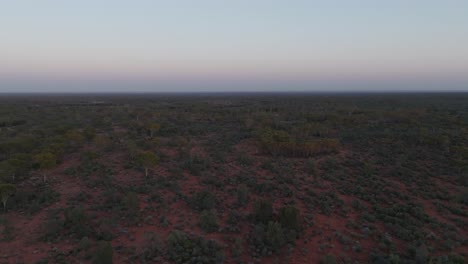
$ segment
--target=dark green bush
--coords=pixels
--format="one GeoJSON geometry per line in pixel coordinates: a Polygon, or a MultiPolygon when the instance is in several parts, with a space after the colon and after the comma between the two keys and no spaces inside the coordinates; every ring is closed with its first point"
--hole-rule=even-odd
{"type": "Polygon", "coordinates": [[[320,264],[334,264],[338,263],[335,256],[331,255],[327,255],[323,256],[320,260],[320,264]]]}
{"type": "Polygon", "coordinates": [[[199,155],[191,155],[187,161],[185,161],[182,167],[188,170],[191,174],[199,176],[204,170],[208,169],[211,165],[211,161],[209,158],[203,157],[199,155]]]}
{"type": "Polygon", "coordinates": [[[251,166],[254,162],[254,160],[247,154],[249,153],[242,152],[241,154],[240,152],[237,158],[239,165],[243,167],[251,166]]]}
{"type": "Polygon", "coordinates": [[[73,207],[65,209],[64,214],[64,227],[67,232],[74,234],[79,238],[85,237],[90,235],[94,233],[94,231],[91,225],[89,218],[86,213],[82,208],[78,207],[73,207]]]}
{"type": "Polygon", "coordinates": [[[429,263],[446,264],[462,264],[466,263],[464,257],[455,253],[450,253],[452,254],[440,256],[431,258],[429,263]]]}
{"type": "Polygon", "coordinates": [[[102,241],[98,243],[92,262],[92,264],[112,264],[113,262],[113,251],[111,243],[106,241],[102,241]]]}
{"type": "Polygon", "coordinates": [[[301,223],[300,214],[299,210],[295,207],[291,206],[285,206],[280,209],[278,215],[278,219],[283,228],[297,231],[301,231],[302,228],[301,223]]]}
{"type": "Polygon", "coordinates": [[[190,263],[213,264],[222,263],[224,259],[223,250],[221,246],[214,240],[207,240],[201,237],[189,237],[186,233],[176,230],[170,233],[167,240],[167,253],[170,260],[178,264],[181,263],[190,263]]]}
{"type": "Polygon", "coordinates": [[[253,216],[253,220],[257,222],[258,223],[263,223],[265,224],[272,220],[273,216],[273,210],[271,201],[267,200],[260,200],[255,202],[252,215],[253,216]]]}
{"type": "Polygon", "coordinates": [[[249,192],[248,188],[244,185],[240,185],[237,187],[236,194],[236,202],[238,206],[241,206],[246,205],[249,199],[249,192]]]}
{"type": "Polygon", "coordinates": [[[151,260],[156,257],[163,255],[164,251],[164,245],[163,241],[158,234],[154,233],[146,233],[145,236],[145,243],[142,255],[143,255],[143,258],[147,260],[151,260]]]}
{"type": "Polygon", "coordinates": [[[219,227],[219,225],[217,221],[216,215],[214,210],[204,210],[201,214],[198,221],[198,224],[204,231],[209,233],[217,231],[219,227]]]}
{"type": "Polygon", "coordinates": [[[42,208],[55,202],[60,198],[60,194],[53,189],[49,185],[41,184],[33,188],[35,189],[25,189],[19,188],[15,194],[9,201],[10,209],[13,210],[22,209],[26,210],[29,214],[33,214],[38,212],[42,208]]]}
{"type": "Polygon", "coordinates": [[[192,207],[196,210],[208,210],[213,209],[216,205],[216,197],[214,194],[207,190],[203,190],[195,193],[190,200],[190,203],[192,207]]]}
{"type": "Polygon", "coordinates": [[[139,200],[137,195],[133,192],[130,192],[126,194],[123,200],[124,204],[124,207],[126,212],[126,216],[132,219],[137,218],[139,213],[139,200]]]}
{"type": "Polygon", "coordinates": [[[267,227],[264,239],[265,243],[270,247],[276,252],[287,242],[284,230],[280,224],[276,222],[269,222],[267,226],[267,227]]]}
{"type": "Polygon", "coordinates": [[[273,222],[271,221],[267,224],[259,224],[255,225],[253,230],[250,236],[250,241],[256,252],[263,256],[271,254],[273,252],[278,253],[282,246],[283,246],[287,243],[287,239],[284,230],[278,222],[273,222]]]}
{"type": "Polygon", "coordinates": [[[0,231],[1,237],[0,241],[10,241],[14,239],[14,227],[9,220],[3,217],[1,217],[0,220],[0,227],[1,233],[0,231]]]}

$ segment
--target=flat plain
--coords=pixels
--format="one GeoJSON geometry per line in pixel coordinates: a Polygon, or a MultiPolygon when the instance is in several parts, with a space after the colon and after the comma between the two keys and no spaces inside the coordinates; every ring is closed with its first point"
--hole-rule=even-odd
{"type": "Polygon", "coordinates": [[[181,95],[170,94],[72,95],[7,95],[0,97],[0,194],[5,207],[0,213],[0,263],[392,263],[466,263],[468,252],[468,93],[350,94],[261,94],[203,94],[181,95]]]}

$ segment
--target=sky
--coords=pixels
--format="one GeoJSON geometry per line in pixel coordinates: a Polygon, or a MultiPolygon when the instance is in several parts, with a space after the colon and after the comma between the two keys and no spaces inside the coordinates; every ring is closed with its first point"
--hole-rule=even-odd
{"type": "Polygon", "coordinates": [[[468,91],[468,0],[397,0],[387,1],[365,0],[163,0],[29,0],[0,0],[0,92],[91,92],[122,91],[129,92],[152,91],[342,91],[457,90],[468,91]]]}

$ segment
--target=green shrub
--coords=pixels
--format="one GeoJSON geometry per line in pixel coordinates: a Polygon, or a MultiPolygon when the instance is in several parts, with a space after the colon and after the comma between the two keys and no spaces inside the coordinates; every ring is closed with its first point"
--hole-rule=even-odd
{"type": "Polygon", "coordinates": [[[216,205],[216,196],[209,191],[207,190],[203,190],[198,192],[193,195],[190,201],[191,206],[195,209],[198,210],[208,210],[213,209],[216,205]]]}
{"type": "Polygon", "coordinates": [[[287,242],[286,240],[285,233],[280,223],[274,222],[269,222],[266,230],[265,237],[265,241],[268,246],[272,248],[274,252],[278,252],[281,247],[287,242]]]}
{"type": "Polygon", "coordinates": [[[121,190],[114,188],[109,188],[102,192],[101,199],[102,203],[101,207],[104,207],[101,209],[109,209],[120,210],[122,207],[123,202],[124,198],[123,192],[121,190]]]}
{"type": "Polygon", "coordinates": [[[94,257],[92,261],[92,264],[112,264],[113,262],[113,251],[111,243],[106,241],[102,241],[98,243],[96,250],[94,254],[94,257]]]}
{"type": "Polygon", "coordinates": [[[207,240],[201,237],[189,237],[186,233],[176,230],[170,233],[167,240],[167,253],[170,260],[178,264],[181,263],[198,263],[209,264],[222,263],[224,259],[223,251],[221,246],[213,240],[207,240]]]}
{"type": "Polygon", "coordinates": [[[455,253],[450,253],[452,254],[441,256],[431,258],[429,263],[446,264],[462,264],[466,263],[464,257],[455,253]]]}
{"type": "Polygon", "coordinates": [[[63,229],[63,220],[54,218],[52,219],[48,219],[43,225],[43,234],[41,238],[42,240],[47,241],[52,241],[60,237],[61,233],[63,229]]]}
{"type": "Polygon", "coordinates": [[[199,218],[198,224],[204,231],[209,233],[217,231],[219,227],[214,210],[204,210],[201,214],[199,218]]]}
{"type": "Polygon", "coordinates": [[[227,225],[225,228],[225,231],[234,232],[239,233],[241,229],[240,226],[240,224],[243,219],[243,215],[237,211],[235,210],[230,210],[228,214],[227,223],[226,221],[227,225]]]}
{"type": "Polygon", "coordinates": [[[305,165],[305,172],[313,176],[315,176],[317,172],[316,164],[314,160],[312,159],[308,159],[305,165]]]}
{"type": "Polygon", "coordinates": [[[273,222],[271,221],[267,224],[259,224],[255,225],[253,230],[250,236],[250,241],[256,252],[260,252],[260,255],[268,255],[272,252],[277,253],[281,248],[281,247],[287,243],[287,241],[284,230],[278,222],[273,222]]]}
{"type": "Polygon", "coordinates": [[[329,154],[338,152],[340,144],[339,140],[334,138],[306,139],[296,139],[287,132],[282,130],[277,130],[268,128],[257,132],[256,138],[263,152],[273,155],[292,157],[310,157],[319,154],[329,154]]]}
{"type": "Polygon", "coordinates": [[[72,233],[76,235],[80,238],[87,236],[93,233],[93,230],[88,217],[83,209],[79,207],[73,207],[65,209],[64,214],[64,227],[68,233],[72,233]]]}
{"type": "Polygon", "coordinates": [[[77,247],[78,250],[81,251],[86,251],[91,248],[91,243],[88,237],[83,237],[80,241],[77,247]]]}
{"type": "Polygon", "coordinates": [[[327,256],[323,256],[320,260],[320,264],[336,264],[337,262],[336,257],[332,255],[325,255],[327,256]]]}
{"type": "Polygon", "coordinates": [[[243,249],[243,241],[241,237],[236,237],[234,241],[234,243],[231,248],[231,252],[234,258],[236,259],[240,259],[241,255],[242,257],[243,249]]]}
{"type": "Polygon", "coordinates": [[[0,232],[2,239],[1,237],[0,241],[9,241],[13,240],[14,236],[14,227],[9,220],[3,217],[1,217],[0,220],[0,228],[1,232],[0,232]]]}
{"type": "Polygon", "coordinates": [[[292,206],[284,206],[286,207],[282,207],[279,211],[278,217],[279,221],[283,228],[292,230],[299,231],[302,229],[300,216],[300,213],[298,209],[292,206]]]}
{"type": "Polygon", "coordinates": [[[254,164],[254,160],[247,154],[249,153],[241,152],[243,153],[239,153],[238,158],[237,156],[238,164],[243,167],[252,166],[250,165],[254,164]]]}
{"type": "Polygon", "coordinates": [[[196,175],[200,175],[201,173],[202,172],[210,167],[211,161],[209,158],[200,156],[201,155],[190,155],[189,160],[185,161],[182,167],[188,170],[191,174],[196,175]]]}
{"type": "Polygon", "coordinates": [[[142,255],[143,255],[144,259],[149,260],[150,260],[158,256],[161,256],[164,252],[164,245],[163,241],[158,234],[154,233],[146,233],[145,236],[145,243],[142,255]]]}
{"type": "Polygon", "coordinates": [[[271,201],[267,200],[260,200],[255,202],[253,210],[253,219],[258,223],[265,223],[265,224],[272,220],[273,214],[273,210],[271,201]]]}
{"type": "Polygon", "coordinates": [[[139,200],[137,195],[133,192],[129,192],[124,198],[123,200],[125,208],[125,209],[127,212],[127,216],[133,217],[137,216],[137,215],[139,211],[139,200]]]}
{"type": "Polygon", "coordinates": [[[60,195],[60,194],[48,185],[44,184],[40,184],[33,189],[23,189],[19,188],[14,196],[12,196],[9,202],[11,204],[11,208],[20,209],[24,209],[30,214],[37,213],[40,209],[57,201],[60,195]]]}
{"type": "Polygon", "coordinates": [[[238,206],[241,206],[246,205],[249,199],[249,192],[248,188],[244,185],[240,185],[237,187],[236,194],[236,202],[238,206]]]}

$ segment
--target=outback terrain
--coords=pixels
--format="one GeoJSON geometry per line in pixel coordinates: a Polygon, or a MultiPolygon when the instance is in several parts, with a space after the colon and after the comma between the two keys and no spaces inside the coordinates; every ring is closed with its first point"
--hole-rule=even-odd
{"type": "Polygon", "coordinates": [[[0,214],[0,263],[325,263],[466,263],[468,255],[468,94],[284,94],[112,95],[13,95],[0,97],[0,196],[3,205],[0,214]]]}

